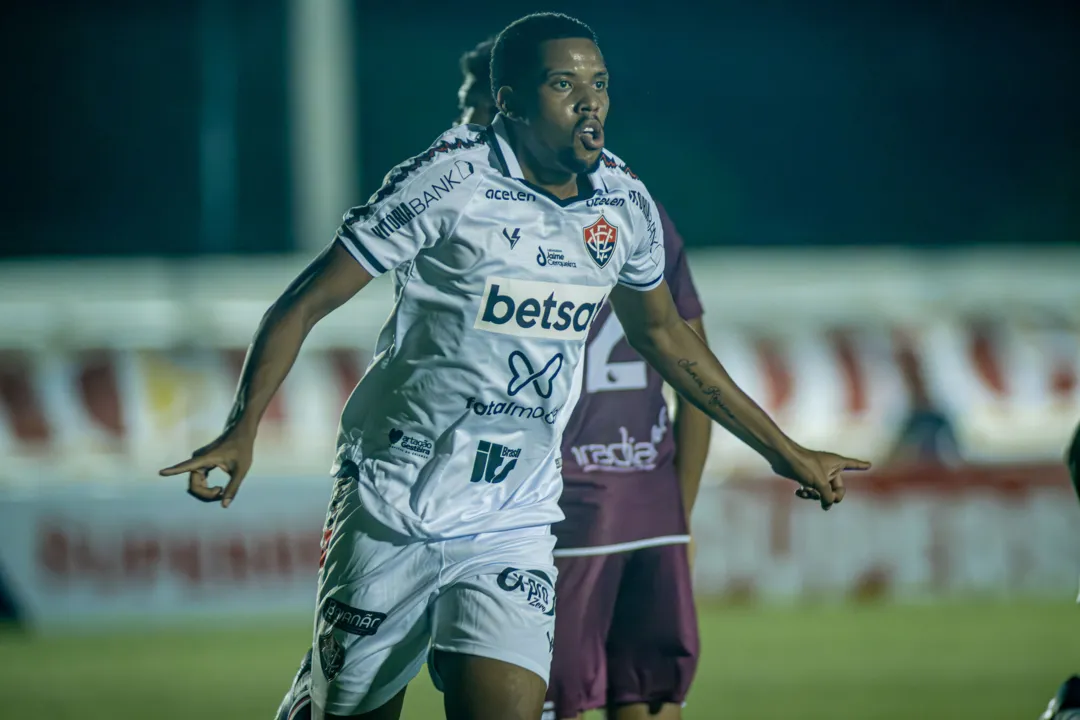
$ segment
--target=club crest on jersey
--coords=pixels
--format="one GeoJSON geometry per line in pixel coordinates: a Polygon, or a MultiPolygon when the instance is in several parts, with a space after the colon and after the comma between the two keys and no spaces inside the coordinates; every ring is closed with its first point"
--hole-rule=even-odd
{"type": "Polygon", "coordinates": [[[604,268],[611,259],[617,244],[618,228],[609,223],[602,214],[592,225],[583,228],[584,244],[587,251],[599,268],[604,268]]]}

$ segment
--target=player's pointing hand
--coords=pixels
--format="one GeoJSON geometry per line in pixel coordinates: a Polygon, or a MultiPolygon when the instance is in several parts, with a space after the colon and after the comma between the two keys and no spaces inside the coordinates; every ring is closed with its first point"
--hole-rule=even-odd
{"type": "Polygon", "coordinates": [[[231,503],[251,466],[253,441],[229,433],[225,433],[209,444],[195,451],[190,459],[158,471],[161,476],[171,476],[189,473],[189,481],[188,494],[204,502],[221,502],[222,506],[227,508],[231,503]],[[229,475],[229,481],[225,487],[217,486],[209,487],[207,479],[208,475],[215,467],[229,475]]]}
{"type": "Polygon", "coordinates": [[[776,473],[797,482],[802,486],[795,493],[802,498],[820,501],[823,510],[827,510],[834,504],[842,501],[846,491],[841,473],[848,471],[864,471],[871,468],[871,462],[842,456],[834,453],[800,449],[773,468],[776,473]]]}

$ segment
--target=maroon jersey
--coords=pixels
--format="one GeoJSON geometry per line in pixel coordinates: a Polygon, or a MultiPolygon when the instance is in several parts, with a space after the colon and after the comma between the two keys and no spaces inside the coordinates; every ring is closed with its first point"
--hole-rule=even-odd
{"type": "MultiPolygon", "coordinates": [[[[662,393],[663,379],[628,344],[616,315],[607,304],[596,317],[588,337],[581,397],[565,429],[562,446],[564,489],[559,503],[567,518],[553,526],[558,550],[599,547],[685,535],[687,530],[674,463],[675,447],[667,406],[662,393]]],[[[666,252],[665,277],[682,318],[699,319],[703,311],[685,259],[683,242],[663,207],[658,204],[666,252]]]]}

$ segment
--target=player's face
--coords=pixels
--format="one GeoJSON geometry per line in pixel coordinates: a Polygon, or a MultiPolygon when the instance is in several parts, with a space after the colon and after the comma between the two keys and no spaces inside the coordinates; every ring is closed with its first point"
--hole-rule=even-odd
{"type": "Polygon", "coordinates": [[[527,120],[533,135],[532,150],[544,161],[553,161],[557,167],[575,173],[588,172],[598,162],[604,143],[604,127],[609,109],[607,69],[599,49],[591,40],[580,38],[550,40],[542,44],[540,56],[542,74],[534,103],[530,103],[527,120]]]}
{"type": "Polygon", "coordinates": [[[490,82],[483,82],[470,72],[465,77],[458,93],[460,115],[458,124],[470,124],[488,125],[493,120],[497,110],[491,95],[490,82]]]}

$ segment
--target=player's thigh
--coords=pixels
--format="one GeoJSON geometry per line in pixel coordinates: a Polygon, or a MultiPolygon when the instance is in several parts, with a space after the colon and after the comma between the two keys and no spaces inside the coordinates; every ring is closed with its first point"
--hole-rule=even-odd
{"type": "Polygon", "coordinates": [[[367,714],[391,702],[422,667],[431,635],[430,606],[437,593],[440,554],[428,544],[397,536],[377,523],[351,498],[341,502],[321,572],[314,632],[311,686],[312,704],[328,715],[349,716],[367,714]]]}
{"type": "Polygon", "coordinates": [[[622,578],[607,648],[609,701],[612,708],[645,703],[654,711],[666,704],[680,705],[684,700],[696,671],[699,652],[698,627],[686,547],[680,544],[660,546],[634,551],[628,560],[622,578]]]}
{"type": "Polygon", "coordinates": [[[314,703],[310,706],[311,710],[309,717],[313,720],[399,720],[403,707],[406,689],[403,689],[389,701],[377,709],[360,714],[348,715],[340,715],[328,714],[319,709],[314,703]]]}
{"type": "Polygon", "coordinates": [[[458,579],[443,589],[435,602],[432,623],[433,662],[429,665],[435,685],[443,691],[448,720],[536,720],[541,714],[551,661],[555,628],[555,567],[547,566],[531,569],[508,567],[458,579]]]}
{"type": "Polygon", "coordinates": [[[556,557],[555,562],[558,571],[555,643],[545,706],[545,718],[575,718],[583,711],[605,707],[607,697],[607,672],[606,647],[625,558],[623,554],[609,555],[556,557]]]}
{"type": "Polygon", "coordinates": [[[546,685],[542,677],[533,671],[505,661],[455,652],[435,651],[433,660],[444,689],[444,707],[447,720],[535,720],[540,717],[546,685]]]}

